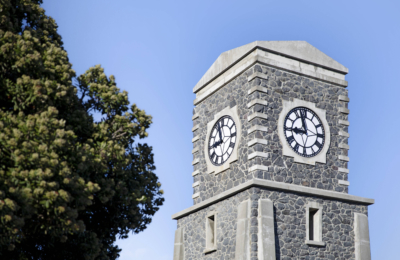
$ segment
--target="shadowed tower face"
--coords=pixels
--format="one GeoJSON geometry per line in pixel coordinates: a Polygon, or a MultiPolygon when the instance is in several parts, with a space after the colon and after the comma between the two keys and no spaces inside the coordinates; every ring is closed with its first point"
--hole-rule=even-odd
{"type": "Polygon", "coordinates": [[[305,41],[257,41],[223,53],[218,58],[192,90],[196,93],[193,116],[193,174],[193,206],[173,215],[178,225],[175,237],[174,260],[193,259],[238,259],[242,260],[303,259],[370,259],[367,207],[375,202],[371,199],[348,195],[348,152],[349,102],[346,77],[348,69],[305,41]]]}

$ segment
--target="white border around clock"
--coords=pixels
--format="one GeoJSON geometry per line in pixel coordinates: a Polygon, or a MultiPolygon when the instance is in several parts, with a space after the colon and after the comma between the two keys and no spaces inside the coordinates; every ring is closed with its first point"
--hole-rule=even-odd
{"type": "Polygon", "coordinates": [[[204,145],[204,154],[207,166],[207,172],[211,174],[211,173],[218,174],[230,168],[230,164],[238,160],[237,152],[240,140],[241,140],[241,124],[237,112],[237,106],[231,107],[233,108],[227,107],[218,113],[214,115],[214,119],[207,123],[207,130],[206,139],[204,145]],[[236,131],[237,133],[235,146],[232,153],[225,163],[219,166],[215,166],[209,159],[208,148],[209,137],[212,129],[216,122],[222,117],[227,115],[231,117],[234,121],[236,125],[236,131]]]}
{"type": "Polygon", "coordinates": [[[283,108],[279,116],[278,123],[278,132],[279,138],[283,147],[282,152],[284,156],[293,157],[295,162],[306,164],[315,165],[316,162],[322,163],[326,163],[326,155],[329,149],[330,143],[330,129],[328,123],[326,119],[326,110],[322,109],[316,107],[315,103],[293,98],[293,101],[289,101],[283,100],[283,108]],[[325,132],[325,140],[324,145],[322,149],[316,156],[307,158],[299,155],[294,151],[292,149],[286,140],[283,127],[285,118],[289,111],[296,107],[305,107],[313,111],[317,114],[321,121],[323,125],[325,132]]]}

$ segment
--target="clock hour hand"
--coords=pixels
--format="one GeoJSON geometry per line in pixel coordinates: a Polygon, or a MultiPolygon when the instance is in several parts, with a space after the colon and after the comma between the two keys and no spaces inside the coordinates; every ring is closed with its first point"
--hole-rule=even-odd
{"type": "Polygon", "coordinates": [[[303,133],[301,134],[306,134],[306,131],[298,128],[296,126],[294,129],[293,127],[293,132],[295,132],[296,134],[303,133]]]}
{"type": "Polygon", "coordinates": [[[222,140],[220,140],[216,142],[212,145],[212,148],[216,148],[218,146],[222,143],[222,140]]]}

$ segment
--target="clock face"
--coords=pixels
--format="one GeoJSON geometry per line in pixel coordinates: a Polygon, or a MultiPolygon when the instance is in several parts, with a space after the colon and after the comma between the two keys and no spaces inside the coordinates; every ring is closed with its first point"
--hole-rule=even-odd
{"type": "Polygon", "coordinates": [[[291,148],[298,154],[304,157],[312,157],[318,154],[322,149],[324,145],[325,141],[325,134],[324,127],[319,117],[311,110],[305,107],[296,107],[291,110],[286,116],[284,123],[284,133],[287,141],[291,148]]]}
{"type": "Polygon", "coordinates": [[[226,162],[232,153],[235,146],[236,140],[236,135],[237,131],[235,122],[233,120],[230,116],[224,116],[218,120],[212,129],[209,138],[208,151],[210,160],[213,164],[217,166],[221,165],[226,162]]]}

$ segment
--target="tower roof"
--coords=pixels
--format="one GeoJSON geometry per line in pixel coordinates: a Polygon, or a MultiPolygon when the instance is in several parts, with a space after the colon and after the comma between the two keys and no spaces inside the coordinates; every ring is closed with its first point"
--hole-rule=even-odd
{"type": "Polygon", "coordinates": [[[261,49],[297,60],[315,65],[326,69],[335,71],[344,74],[348,74],[348,69],[338,62],[305,41],[256,41],[222,53],[207,71],[193,89],[193,92],[197,92],[211,81],[242,59],[255,49],[261,49]]]}

